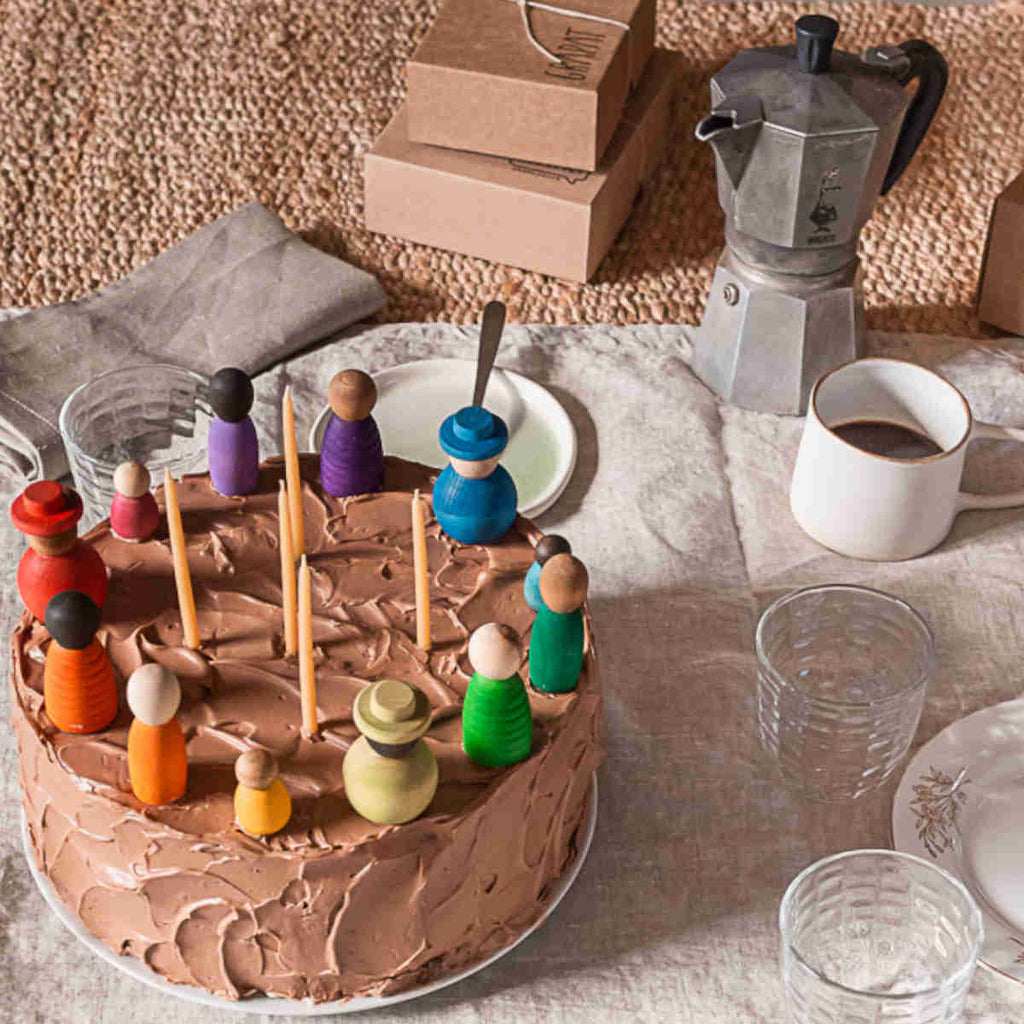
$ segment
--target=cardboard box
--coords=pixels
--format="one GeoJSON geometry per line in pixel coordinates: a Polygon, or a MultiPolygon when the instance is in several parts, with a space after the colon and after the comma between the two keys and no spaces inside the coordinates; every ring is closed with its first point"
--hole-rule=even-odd
{"type": "Polygon", "coordinates": [[[449,0],[408,64],[408,136],[411,141],[586,170],[597,169],[619,123],[631,88],[640,80],[654,44],[655,0],[560,0],[554,5],[616,20],[630,28],[529,7],[529,18],[535,38],[563,61],[555,64],[533,46],[524,25],[521,10],[514,0],[449,0]]]}
{"type": "Polygon", "coordinates": [[[1024,172],[1007,186],[997,199],[993,211],[983,265],[978,312],[979,319],[1013,334],[1024,335],[1024,172]]]}
{"type": "Polygon", "coordinates": [[[370,230],[583,283],[593,275],[628,216],[639,186],[654,171],[668,136],[680,56],[657,49],[629,105],[600,170],[589,172],[424,145],[407,139],[407,111],[401,108],[365,159],[365,221],[370,230]]]}

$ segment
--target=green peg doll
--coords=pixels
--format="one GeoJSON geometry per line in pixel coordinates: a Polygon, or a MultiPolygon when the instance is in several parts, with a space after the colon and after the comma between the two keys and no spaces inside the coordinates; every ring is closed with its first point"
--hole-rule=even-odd
{"type": "Polygon", "coordinates": [[[569,553],[554,555],[544,564],[540,579],[540,590],[544,605],[537,613],[530,636],[529,669],[531,685],[538,690],[550,693],[565,693],[576,688],[582,666],[584,646],[584,627],[582,607],[587,595],[588,575],[584,564],[569,553]]]}
{"type": "Polygon", "coordinates": [[[532,715],[524,683],[518,673],[521,657],[518,634],[510,627],[492,622],[480,626],[471,636],[468,647],[468,656],[474,671],[464,701],[462,718],[464,751],[474,762],[487,767],[504,767],[521,761],[530,755],[533,732],[532,715]]]}

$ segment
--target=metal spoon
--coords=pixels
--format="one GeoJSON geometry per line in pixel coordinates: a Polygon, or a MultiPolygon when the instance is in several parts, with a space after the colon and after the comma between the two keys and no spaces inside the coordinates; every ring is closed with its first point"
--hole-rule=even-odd
{"type": "Polygon", "coordinates": [[[505,321],[506,307],[501,301],[492,300],[485,306],[482,317],[478,353],[476,376],[472,402],[474,406],[482,405],[489,377],[494,363],[505,321]]]}

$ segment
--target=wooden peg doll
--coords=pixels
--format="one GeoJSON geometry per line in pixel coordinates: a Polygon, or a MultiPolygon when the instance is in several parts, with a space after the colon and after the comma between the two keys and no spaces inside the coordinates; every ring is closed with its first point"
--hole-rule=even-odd
{"type": "Polygon", "coordinates": [[[42,480],[29,485],[12,503],[10,514],[13,524],[26,535],[29,547],[22,556],[17,573],[17,583],[20,595],[26,607],[40,622],[45,618],[47,603],[57,594],[66,590],[78,590],[88,595],[101,608],[106,597],[108,585],[106,568],[100,556],[90,545],[79,540],[76,526],[83,513],[82,500],[75,491],[52,480],[42,480]]]}
{"type": "Polygon", "coordinates": [[[115,472],[113,480],[115,492],[110,511],[110,522],[113,533],[120,539],[131,542],[147,541],[155,532],[160,522],[160,514],[155,497],[150,490],[151,478],[148,470],[141,462],[130,460],[120,464],[115,472]]]}
{"type": "Polygon", "coordinates": [[[211,481],[216,491],[225,496],[239,496],[253,493],[257,489],[259,470],[259,449],[255,428],[249,415],[254,399],[253,387],[247,373],[237,368],[229,367],[218,370],[210,380],[209,399],[215,415],[210,425],[208,448],[208,459],[211,481]]]}
{"type": "Polygon", "coordinates": [[[158,805],[172,802],[185,794],[187,779],[187,754],[184,734],[175,716],[180,703],[181,693],[179,681],[171,670],[159,664],[149,663],[137,668],[128,679],[127,702],[134,716],[128,735],[128,762],[131,787],[136,797],[145,804],[158,805]]]}
{"type": "Polygon", "coordinates": [[[508,531],[516,517],[517,493],[513,479],[499,463],[500,456],[508,444],[508,428],[502,419],[480,406],[467,406],[445,419],[440,429],[440,445],[451,460],[437,479],[433,492],[434,513],[445,533],[459,543],[480,544],[496,541],[508,531]]]}
{"type": "Polygon", "coordinates": [[[372,377],[360,370],[350,369],[336,373],[330,383],[327,396],[333,413],[324,432],[320,458],[321,483],[325,491],[337,497],[376,492],[382,490],[384,475],[384,453],[378,427],[371,413],[377,399],[377,389],[372,377]]]}
{"type": "Polygon", "coordinates": [[[353,707],[354,723],[362,734],[348,750],[343,763],[343,775],[346,793],[350,803],[359,815],[375,824],[400,824],[414,819],[425,810],[433,798],[438,782],[438,767],[434,754],[422,738],[430,726],[431,709],[427,696],[414,685],[391,679],[384,679],[363,690],[357,698],[353,707]]]}
{"type": "Polygon", "coordinates": [[[285,827],[291,816],[292,806],[289,792],[278,775],[277,759],[269,752],[260,748],[254,748],[240,755],[235,761],[235,774],[238,782],[234,797],[235,818],[239,827],[249,834],[260,836],[273,834],[285,827]]]}
{"type": "Polygon", "coordinates": [[[479,764],[490,767],[508,766],[525,759],[530,754],[533,732],[531,709],[524,684],[518,672],[521,660],[518,634],[511,627],[492,622],[480,626],[471,636],[468,647],[468,656],[474,672],[467,690],[462,712],[463,746],[467,756],[479,764]]]}
{"type": "Polygon", "coordinates": [[[562,553],[549,558],[541,571],[540,590],[544,605],[537,613],[530,635],[529,670],[531,685],[544,692],[561,693],[575,689],[582,666],[584,643],[584,628],[582,607],[587,595],[588,575],[585,566],[574,556],[562,553]]]}
{"type": "Polygon", "coordinates": [[[118,699],[113,668],[106,652],[95,636],[100,620],[100,609],[88,594],[69,589],[56,595],[48,602],[45,613],[45,624],[53,639],[48,647],[44,669],[44,705],[48,716],[57,728],[68,733],[92,733],[106,728],[117,717],[118,699]]]}
{"type": "Polygon", "coordinates": [[[524,583],[524,597],[527,603],[535,612],[539,611],[543,604],[539,587],[541,570],[547,560],[557,554],[571,554],[571,546],[565,538],[559,535],[552,534],[541,537],[535,546],[535,559],[528,570],[524,583]]]}

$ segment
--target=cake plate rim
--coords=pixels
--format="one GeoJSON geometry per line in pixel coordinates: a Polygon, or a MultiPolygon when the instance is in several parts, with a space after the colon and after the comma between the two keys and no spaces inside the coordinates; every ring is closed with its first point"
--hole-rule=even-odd
{"type": "Polygon", "coordinates": [[[271,1016],[324,1016],[383,1008],[415,999],[455,984],[483,970],[512,951],[546,922],[575,882],[590,851],[596,828],[598,797],[596,769],[589,782],[585,815],[582,824],[582,838],[576,858],[569,870],[552,885],[551,897],[538,920],[507,945],[485,959],[443,978],[388,996],[359,996],[343,1002],[333,1001],[319,1003],[265,995],[235,1000],[213,994],[196,986],[171,982],[157,974],[135,957],[117,954],[87,930],[81,920],[66,907],[37,867],[23,807],[20,812],[23,851],[34,882],[49,908],[75,937],[96,955],[130,977],[150,987],[194,1004],[243,1013],[260,1013],[271,1016]]]}
{"type": "MultiPolygon", "coordinates": [[[[557,462],[544,488],[530,503],[519,508],[518,513],[526,518],[534,518],[549,510],[562,496],[574,473],[578,455],[578,439],[575,426],[561,402],[548,388],[517,371],[495,365],[490,381],[503,383],[552,430],[556,440],[557,462]]],[[[391,366],[373,374],[380,400],[387,391],[413,384],[422,384],[425,378],[435,375],[446,380],[454,373],[465,376],[469,388],[476,366],[474,359],[440,357],[412,361],[391,366]]],[[[309,432],[308,445],[310,451],[319,453],[321,440],[331,413],[330,405],[325,405],[318,414],[309,432]]],[[[388,449],[385,445],[386,454],[417,461],[423,461],[415,452],[388,449]]],[[[510,448],[515,444],[515,426],[511,424],[510,448]]],[[[442,462],[446,458],[438,445],[437,460],[442,462]]]]}

